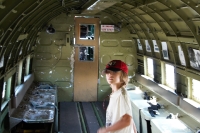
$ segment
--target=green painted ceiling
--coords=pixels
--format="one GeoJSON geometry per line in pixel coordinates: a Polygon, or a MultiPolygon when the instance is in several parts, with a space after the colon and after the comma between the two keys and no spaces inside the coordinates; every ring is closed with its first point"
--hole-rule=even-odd
{"type": "MultiPolygon", "coordinates": [[[[171,49],[171,54],[173,58],[171,62],[175,64],[178,56],[177,52],[174,48],[175,45],[181,45],[185,55],[187,55],[187,48],[191,47],[199,49],[200,39],[200,33],[199,29],[200,25],[200,0],[97,0],[99,1],[91,0],[21,0],[0,0],[0,58],[4,57],[4,67],[0,69],[0,75],[1,75],[14,66],[17,62],[25,57],[29,54],[34,52],[32,48],[35,45],[38,34],[48,23],[51,20],[62,13],[68,14],[94,15],[92,14],[101,15],[102,12],[107,13],[118,19],[122,24],[122,26],[126,26],[133,38],[137,38],[147,40],[168,41],[171,49]],[[20,54],[19,54],[21,50],[23,52],[20,54]]],[[[163,57],[157,55],[152,51],[149,56],[162,60],[163,57]]],[[[141,54],[146,55],[146,51],[142,51],[141,54]]],[[[186,63],[190,59],[186,56],[186,63]]],[[[151,42],[150,45],[153,49],[153,45],[151,42]]],[[[159,48],[162,46],[158,43],[159,48]]],[[[189,63],[185,66],[188,67],[189,63]]]]}

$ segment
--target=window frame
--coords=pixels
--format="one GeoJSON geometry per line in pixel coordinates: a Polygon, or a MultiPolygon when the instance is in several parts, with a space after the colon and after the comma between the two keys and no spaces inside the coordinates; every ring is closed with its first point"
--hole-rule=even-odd
{"type": "Polygon", "coordinates": [[[3,83],[3,88],[2,95],[1,99],[2,98],[1,104],[3,104],[5,100],[6,96],[6,85],[7,87],[6,83],[7,84],[5,80],[3,83]]]}
{"type": "Polygon", "coordinates": [[[28,76],[30,71],[30,62],[31,56],[29,54],[26,59],[26,70],[25,68],[26,73],[25,71],[25,76],[28,76]]]}
{"type": "Polygon", "coordinates": [[[199,97],[195,97],[197,96],[192,93],[198,94],[200,94],[198,92],[199,91],[200,93],[200,90],[198,87],[196,87],[200,85],[200,81],[192,78],[192,80],[191,85],[192,83],[191,88],[191,94],[190,99],[198,103],[200,103],[200,95],[199,97]],[[197,83],[199,84],[197,85],[194,86],[195,81],[197,83]],[[196,91],[197,91],[197,93],[195,93],[196,91]],[[198,89],[199,89],[198,91],[197,88],[198,89]],[[194,87],[195,87],[195,88],[194,89],[194,87]]]}
{"type": "Polygon", "coordinates": [[[10,99],[11,92],[11,88],[12,76],[11,77],[6,80],[8,81],[4,81],[3,90],[2,95],[2,99],[1,106],[2,104],[1,109],[2,111],[10,99]],[[4,94],[4,98],[3,96],[4,94]]]}
{"type": "Polygon", "coordinates": [[[0,68],[3,68],[4,66],[4,54],[0,59],[0,68]]]}
{"type": "Polygon", "coordinates": [[[20,85],[21,83],[22,75],[23,61],[24,60],[21,60],[18,65],[18,74],[17,79],[18,77],[17,81],[17,85],[20,85]]]}
{"type": "Polygon", "coordinates": [[[151,77],[149,78],[154,78],[154,64],[153,66],[154,60],[151,58],[147,57],[147,76],[151,77]],[[149,63],[150,59],[152,62],[151,66],[152,64],[152,66],[149,67],[150,64],[149,63]],[[149,70],[150,67],[152,70],[149,70]],[[150,72],[151,71],[153,72],[150,72]]]}
{"type": "Polygon", "coordinates": [[[164,68],[165,74],[165,84],[163,85],[165,85],[171,89],[174,90],[176,89],[175,84],[175,67],[173,65],[166,63],[165,64],[165,70],[164,68]],[[173,73],[172,73],[172,69],[169,67],[173,67],[173,73]],[[171,75],[173,75],[173,81],[171,76],[171,75]],[[171,70],[169,70],[170,68],[171,70]],[[174,83],[171,83],[172,82],[174,83]]]}

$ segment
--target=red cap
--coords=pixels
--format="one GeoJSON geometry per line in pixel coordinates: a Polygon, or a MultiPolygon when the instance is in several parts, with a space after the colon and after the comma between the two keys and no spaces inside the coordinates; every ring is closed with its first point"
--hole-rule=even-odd
{"type": "Polygon", "coordinates": [[[107,69],[113,71],[117,71],[121,70],[125,72],[127,74],[128,74],[128,70],[127,66],[123,61],[119,60],[113,60],[111,61],[107,64],[105,69],[107,69]]]}

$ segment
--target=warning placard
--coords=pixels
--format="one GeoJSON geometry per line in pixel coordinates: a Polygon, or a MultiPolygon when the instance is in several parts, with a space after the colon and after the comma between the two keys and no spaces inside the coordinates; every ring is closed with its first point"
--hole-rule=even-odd
{"type": "Polygon", "coordinates": [[[114,32],[114,25],[101,25],[101,32],[114,32]]]}

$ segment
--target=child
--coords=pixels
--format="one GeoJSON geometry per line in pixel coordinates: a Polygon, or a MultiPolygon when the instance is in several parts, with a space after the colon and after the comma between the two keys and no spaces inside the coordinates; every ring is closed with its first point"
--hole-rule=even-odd
{"type": "Polygon", "coordinates": [[[131,103],[129,98],[125,89],[125,86],[128,82],[128,69],[126,64],[120,60],[111,60],[106,66],[105,70],[103,71],[106,75],[107,82],[109,83],[111,88],[112,88],[112,92],[110,96],[110,99],[108,107],[106,111],[106,127],[101,128],[96,132],[99,133],[137,133],[135,125],[132,118],[132,114],[131,103]]]}

